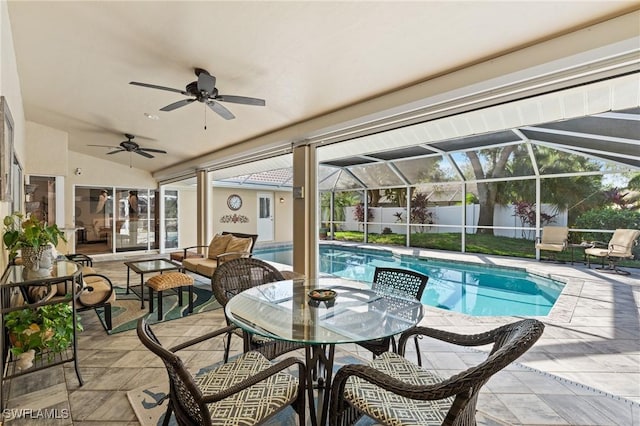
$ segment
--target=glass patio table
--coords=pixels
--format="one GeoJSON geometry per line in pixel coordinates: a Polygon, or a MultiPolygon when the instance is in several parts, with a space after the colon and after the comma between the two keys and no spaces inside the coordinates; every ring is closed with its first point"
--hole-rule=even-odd
{"type": "Polygon", "coordinates": [[[141,309],[144,309],[144,274],[156,272],[172,271],[181,269],[181,265],[172,261],[162,258],[155,259],[151,259],[135,261],[123,262],[127,267],[127,281],[126,294],[133,292],[135,295],[140,297],[141,303],[141,309]],[[132,270],[140,275],[140,294],[138,294],[130,284],[130,271],[132,270]]]}
{"type": "Polygon", "coordinates": [[[311,420],[313,425],[326,423],[335,349],[335,345],[389,337],[403,332],[417,324],[423,317],[422,305],[419,301],[371,291],[371,284],[337,277],[323,277],[315,279],[298,279],[275,282],[248,289],[231,298],[224,310],[230,321],[249,334],[256,334],[274,339],[290,341],[304,344],[308,382],[307,386],[311,420]],[[311,299],[310,294],[313,289],[329,289],[336,292],[336,299],[324,300],[311,299]],[[315,409],[314,386],[320,390],[318,397],[318,414],[315,409]]]}

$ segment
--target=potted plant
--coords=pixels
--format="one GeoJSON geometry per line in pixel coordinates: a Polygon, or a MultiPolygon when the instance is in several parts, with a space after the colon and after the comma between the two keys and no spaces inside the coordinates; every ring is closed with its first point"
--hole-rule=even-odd
{"type": "Polygon", "coordinates": [[[5,246],[9,251],[9,261],[13,262],[20,251],[25,268],[36,270],[45,265],[41,265],[41,261],[52,258],[51,252],[51,248],[56,246],[59,240],[66,241],[63,233],[56,224],[49,225],[33,216],[26,218],[21,212],[16,212],[11,215],[5,216],[4,221],[4,227],[3,242],[5,246]]]}
{"type": "MultiPolygon", "coordinates": [[[[72,343],[74,335],[73,310],[69,303],[56,303],[32,309],[27,308],[11,312],[5,315],[4,321],[11,345],[11,353],[17,360],[17,367],[24,370],[32,366],[33,359],[47,353],[50,360],[55,354],[65,352],[72,343]]],[[[79,316],[76,321],[76,331],[83,331],[79,316]]]]}

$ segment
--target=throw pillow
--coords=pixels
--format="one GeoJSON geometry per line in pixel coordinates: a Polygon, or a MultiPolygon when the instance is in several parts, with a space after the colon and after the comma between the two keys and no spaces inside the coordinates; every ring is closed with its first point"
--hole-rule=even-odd
{"type": "MultiPolygon", "coordinates": [[[[226,252],[231,253],[249,253],[251,248],[252,242],[252,238],[240,238],[233,236],[227,247],[226,252]]],[[[233,259],[242,257],[242,255],[237,255],[235,256],[225,256],[224,261],[227,261],[233,259]]]]}
{"type": "Polygon", "coordinates": [[[208,250],[208,258],[213,259],[217,259],[217,256],[227,251],[227,246],[233,237],[233,235],[229,234],[222,235],[218,234],[215,235],[210,243],[208,250]]]}
{"type": "Polygon", "coordinates": [[[29,286],[27,290],[28,296],[30,303],[42,302],[47,301],[57,294],[57,289],[56,285],[46,284],[48,285],[29,286]]]}

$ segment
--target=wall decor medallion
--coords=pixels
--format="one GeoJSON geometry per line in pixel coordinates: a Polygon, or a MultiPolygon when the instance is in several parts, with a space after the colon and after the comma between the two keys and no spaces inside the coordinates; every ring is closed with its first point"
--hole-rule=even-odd
{"type": "Polygon", "coordinates": [[[239,210],[242,206],[242,199],[239,195],[235,194],[233,194],[228,197],[227,201],[227,205],[230,210],[235,211],[239,210]]]}
{"type": "Polygon", "coordinates": [[[249,222],[249,218],[244,215],[235,214],[231,215],[225,215],[220,218],[220,223],[247,223],[249,222]]]}

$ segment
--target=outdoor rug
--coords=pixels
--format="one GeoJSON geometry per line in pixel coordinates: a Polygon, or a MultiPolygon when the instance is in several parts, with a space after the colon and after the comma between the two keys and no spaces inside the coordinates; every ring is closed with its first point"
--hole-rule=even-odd
{"type": "MultiPolygon", "coordinates": [[[[164,376],[162,380],[154,384],[149,384],[139,388],[132,390],[127,393],[128,398],[131,405],[141,426],[158,426],[163,424],[165,414],[167,406],[167,400],[160,405],[156,403],[166,395],[168,388],[168,377],[164,376]]],[[[290,407],[281,412],[265,424],[271,426],[292,426],[297,425],[298,421],[297,413],[290,407]]],[[[334,361],[334,374],[343,364],[362,364],[368,362],[363,359],[337,348],[334,361]]],[[[219,365],[216,364],[202,369],[197,373],[205,372],[219,365]]],[[[303,353],[292,352],[288,355],[282,355],[285,357],[294,355],[303,358],[303,353]]],[[[175,418],[172,416],[169,425],[176,426],[175,418]]],[[[359,422],[358,425],[363,425],[368,424],[359,422]]],[[[307,414],[307,423],[310,423],[309,419],[307,414]]]]}
{"type": "MultiPolygon", "coordinates": [[[[160,322],[157,317],[157,293],[154,291],[154,311],[149,314],[148,290],[145,285],[145,308],[141,309],[139,296],[131,291],[126,295],[126,274],[127,268],[122,261],[94,263],[94,268],[97,272],[108,276],[113,283],[116,293],[116,300],[112,305],[112,330],[107,330],[107,334],[112,334],[135,329],[139,318],[144,317],[152,324],[175,319],[221,308],[220,304],[216,301],[211,290],[210,280],[203,277],[192,275],[194,279],[193,296],[193,314],[188,313],[188,291],[183,291],[183,306],[179,306],[177,293],[170,291],[165,291],[163,295],[163,315],[160,322]]],[[[131,271],[131,288],[140,293],[140,276],[131,271]]],[[[96,312],[106,330],[103,308],[96,308],[96,312]]]]}
{"type": "MultiPolygon", "coordinates": [[[[139,297],[135,293],[125,294],[126,288],[116,287],[116,300],[112,305],[112,330],[107,330],[108,334],[113,334],[136,328],[138,319],[144,316],[150,324],[171,320],[212,310],[221,308],[221,306],[215,299],[212,292],[208,289],[203,288],[201,283],[194,283],[193,294],[193,314],[188,313],[188,291],[183,291],[183,306],[179,306],[177,293],[170,291],[165,291],[162,299],[163,307],[163,314],[160,321],[157,316],[157,293],[154,292],[154,311],[149,314],[149,302],[145,299],[145,308],[141,309],[139,297]]],[[[104,319],[104,309],[99,307],[96,311],[106,331],[106,325],[104,319]]]]}

